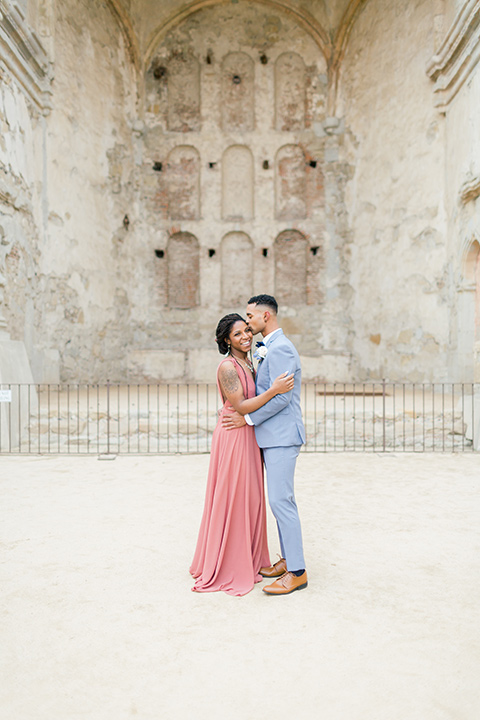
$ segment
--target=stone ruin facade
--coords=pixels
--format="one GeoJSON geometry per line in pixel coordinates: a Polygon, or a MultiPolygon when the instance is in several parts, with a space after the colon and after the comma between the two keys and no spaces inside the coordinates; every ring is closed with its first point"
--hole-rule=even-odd
{"type": "Polygon", "coordinates": [[[270,292],[279,299],[282,325],[301,353],[305,378],[323,380],[480,381],[480,137],[480,7],[472,0],[293,0],[250,2],[119,0],[0,0],[0,382],[79,382],[212,381],[219,358],[213,339],[217,319],[227,312],[242,311],[251,293],[270,292]]]}

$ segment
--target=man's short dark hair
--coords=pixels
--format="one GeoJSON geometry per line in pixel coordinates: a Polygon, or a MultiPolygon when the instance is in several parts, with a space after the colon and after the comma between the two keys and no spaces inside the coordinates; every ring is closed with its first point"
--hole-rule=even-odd
{"type": "Polygon", "coordinates": [[[278,304],[274,297],[270,295],[264,294],[254,296],[249,299],[247,304],[252,304],[265,306],[269,308],[276,314],[278,313],[278,304]]]}

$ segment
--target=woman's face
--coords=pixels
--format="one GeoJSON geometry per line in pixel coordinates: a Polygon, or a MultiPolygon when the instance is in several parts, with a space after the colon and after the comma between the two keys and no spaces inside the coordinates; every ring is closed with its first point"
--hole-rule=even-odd
{"type": "Polygon", "coordinates": [[[229,334],[229,340],[231,344],[231,348],[243,352],[248,352],[251,348],[253,336],[252,332],[248,325],[243,321],[239,320],[234,323],[229,334]]]}

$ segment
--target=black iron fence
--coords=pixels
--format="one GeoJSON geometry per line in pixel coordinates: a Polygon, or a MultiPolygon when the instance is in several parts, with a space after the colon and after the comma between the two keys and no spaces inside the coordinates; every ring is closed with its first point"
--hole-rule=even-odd
{"type": "MultiPolygon", "coordinates": [[[[85,385],[81,384],[2,384],[0,388],[0,454],[117,454],[200,453],[209,451],[220,405],[217,388],[212,384],[85,385]]],[[[353,451],[394,452],[470,452],[480,449],[480,385],[453,383],[414,384],[378,382],[374,383],[305,383],[302,387],[302,406],[307,438],[304,452],[353,451]]]]}

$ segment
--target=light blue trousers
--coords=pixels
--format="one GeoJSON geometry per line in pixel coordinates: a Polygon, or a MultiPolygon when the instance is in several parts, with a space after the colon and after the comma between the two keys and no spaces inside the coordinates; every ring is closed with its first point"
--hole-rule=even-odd
{"type": "Polygon", "coordinates": [[[266,468],[268,495],[269,503],[277,522],[282,557],[286,559],[287,569],[293,571],[305,568],[300,520],[294,494],[294,475],[296,462],[301,446],[289,446],[285,447],[271,447],[263,449],[264,460],[266,468]]]}

